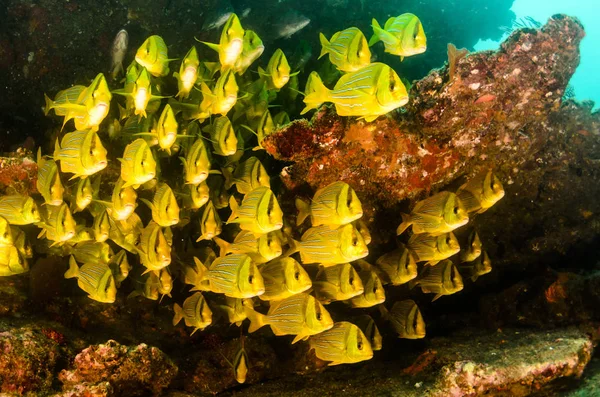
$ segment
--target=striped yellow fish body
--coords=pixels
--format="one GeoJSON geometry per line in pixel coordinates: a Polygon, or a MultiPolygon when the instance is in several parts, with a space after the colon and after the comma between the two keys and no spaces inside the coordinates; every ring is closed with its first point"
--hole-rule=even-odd
{"type": "Polygon", "coordinates": [[[312,226],[329,225],[333,228],[342,225],[350,223],[362,217],[363,213],[361,202],[356,195],[355,191],[346,183],[341,181],[337,181],[317,191],[310,203],[310,208],[299,204],[302,202],[296,201],[300,211],[297,220],[298,224],[302,223],[310,213],[312,226]]]}
{"type": "MultiPolygon", "coordinates": [[[[24,259],[29,259],[33,257],[33,251],[31,243],[27,238],[25,232],[19,228],[15,226],[11,226],[10,229],[11,234],[14,241],[14,245],[24,259]]],[[[0,247],[1,250],[1,244],[0,247]]]]}
{"type": "Polygon", "coordinates": [[[38,191],[44,199],[47,205],[56,206],[61,205],[63,201],[64,188],[61,181],[60,176],[56,162],[54,160],[44,159],[41,155],[41,147],[38,151],[37,161],[38,171],[36,185],[38,191]]]}
{"type": "Polygon", "coordinates": [[[96,132],[90,129],[86,131],[78,131],[65,134],[60,143],[56,141],[54,156],[54,161],[60,161],[60,166],[61,172],[74,174],[71,179],[78,177],[85,178],[102,170],[107,167],[107,152],[96,132]]]}
{"type": "Polygon", "coordinates": [[[199,184],[194,185],[190,184],[185,185],[184,189],[186,193],[183,194],[184,200],[183,204],[185,208],[195,210],[199,209],[207,203],[209,199],[209,188],[205,180],[199,184]]]}
{"type": "Polygon", "coordinates": [[[312,71],[309,75],[306,82],[304,94],[306,96],[313,93],[317,92],[318,88],[320,88],[320,85],[321,79],[317,71],[312,71]]]}
{"type": "MultiPolygon", "coordinates": [[[[112,233],[114,229],[118,230],[129,244],[136,245],[139,243],[140,236],[143,229],[143,225],[141,219],[135,212],[125,220],[121,221],[115,221],[116,228],[113,228],[113,224],[111,222],[111,239],[116,242],[116,240],[112,238],[112,233]]],[[[135,252],[135,250],[131,251],[129,252],[135,252]]],[[[109,220],[113,220],[109,218],[109,220]]]]}
{"type": "Polygon", "coordinates": [[[492,264],[487,252],[483,251],[481,255],[471,262],[466,262],[461,264],[459,268],[461,272],[462,272],[474,282],[481,276],[490,273],[492,270],[492,264]]]}
{"type": "Polygon", "coordinates": [[[153,221],[151,221],[142,231],[140,238],[140,243],[137,249],[140,257],[140,261],[147,269],[147,271],[158,271],[168,266],[171,262],[171,247],[168,243],[160,226],[153,221]]]}
{"type": "Polygon", "coordinates": [[[405,245],[400,243],[399,248],[383,255],[377,259],[375,269],[383,283],[386,284],[399,285],[407,283],[417,277],[417,266],[415,258],[409,249],[407,249],[405,245]]]}
{"type": "Polygon", "coordinates": [[[283,225],[283,214],[276,198],[270,188],[264,186],[260,186],[245,195],[241,205],[238,205],[233,197],[230,198],[230,205],[232,213],[227,223],[238,223],[241,229],[249,231],[255,234],[256,236],[280,229],[283,225]]]}
{"type": "Polygon", "coordinates": [[[160,299],[159,286],[159,280],[157,275],[153,272],[149,272],[141,275],[137,274],[132,277],[135,289],[129,296],[130,297],[141,296],[145,298],[150,300],[157,301],[160,299]]]}
{"type": "Polygon", "coordinates": [[[93,233],[93,229],[89,228],[84,225],[77,225],[75,229],[75,234],[69,241],[70,244],[75,244],[81,242],[88,241],[92,241],[94,240],[93,233]]]}
{"type": "Polygon", "coordinates": [[[124,182],[123,187],[133,186],[135,190],[141,185],[153,179],[156,174],[156,162],[146,141],[141,138],[139,138],[127,145],[124,151],[123,158],[119,159],[121,163],[121,178],[124,182]]]}
{"type": "Polygon", "coordinates": [[[108,264],[112,255],[112,251],[109,245],[105,242],[89,241],[76,243],[70,250],[76,261],[82,263],[104,263],[108,264]]]}
{"type": "Polygon", "coordinates": [[[94,218],[93,229],[94,233],[94,237],[97,242],[104,242],[109,239],[110,231],[110,224],[108,212],[104,210],[97,214],[94,218]]]}
{"type": "Polygon", "coordinates": [[[482,251],[482,244],[477,232],[474,229],[469,235],[467,243],[466,248],[461,250],[460,255],[460,262],[470,262],[474,261],[481,255],[482,251]]]}
{"type": "Polygon", "coordinates": [[[186,326],[194,328],[192,335],[198,330],[202,330],[209,326],[212,322],[212,312],[208,304],[203,296],[200,292],[196,292],[185,300],[182,308],[177,304],[174,305],[174,310],[175,314],[173,320],[173,325],[177,325],[183,318],[186,326]]]}
{"type": "Polygon", "coordinates": [[[411,281],[411,288],[416,285],[420,286],[424,293],[434,293],[436,294],[433,301],[444,295],[450,295],[460,291],[463,289],[463,280],[456,266],[449,260],[444,260],[435,266],[425,266],[416,280],[411,281]]]}
{"type": "Polygon", "coordinates": [[[218,52],[222,72],[226,70],[234,68],[238,60],[242,53],[243,49],[244,30],[237,15],[232,13],[223,27],[218,45],[212,43],[202,42],[212,49],[218,52]]]}
{"type": "Polygon", "coordinates": [[[243,44],[241,53],[233,68],[236,73],[242,76],[246,71],[262,54],[264,50],[264,44],[258,35],[253,30],[245,30],[243,38],[243,44]]]}
{"type": "Polygon", "coordinates": [[[46,105],[44,111],[46,116],[52,108],[57,116],[66,116],[64,124],[70,119],[85,112],[85,106],[79,102],[81,96],[87,87],[82,85],[76,85],[58,92],[54,100],[52,100],[45,94],[45,99],[46,105]]]}
{"type": "Polygon", "coordinates": [[[222,222],[216,209],[212,201],[208,201],[208,202],[204,208],[202,215],[200,219],[200,224],[201,236],[195,241],[208,240],[212,239],[220,234],[222,230],[222,222]]]}
{"type": "Polygon", "coordinates": [[[209,187],[209,193],[210,199],[214,205],[216,209],[221,209],[229,207],[231,195],[228,191],[225,185],[225,180],[223,176],[219,175],[212,175],[207,179],[207,184],[209,187]]]}
{"type": "Polygon", "coordinates": [[[385,64],[381,63],[373,63],[357,71],[345,74],[338,81],[333,90],[327,89],[320,79],[315,78],[313,86],[315,91],[305,96],[304,101],[306,106],[301,115],[320,106],[323,102],[331,102],[335,104],[337,114],[341,116],[359,116],[368,122],[373,121],[378,117],[405,105],[408,101],[408,94],[406,88],[395,71],[385,64]]]}
{"type": "Polygon", "coordinates": [[[281,49],[277,49],[269,60],[266,71],[259,67],[258,71],[260,76],[265,79],[269,90],[278,90],[287,84],[290,79],[291,68],[285,55],[281,49]]]}
{"type": "MultiPolygon", "coordinates": [[[[239,88],[237,84],[233,70],[229,69],[222,74],[217,81],[213,90],[212,91],[213,95],[212,104],[212,114],[226,115],[233,107],[237,101],[237,99],[239,88]]],[[[204,88],[203,92],[205,92],[204,88]]]]}
{"type": "Polygon", "coordinates": [[[179,73],[175,72],[173,75],[177,79],[178,85],[178,92],[176,96],[180,99],[184,99],[188,97],[191,90],[196,82],[198,75],[198,70],[200,63],[195,45],[192,47],[185,56],[180,67],[179,73]]]}
{"type": "Polygon", "coordinates": [[[25,257],[21,254],[16,246],[12,245],[10,246],[4,246],[0,247],[0,277],[9,276],[26,273],[29,269],[28,263],[25,257]]]}
{"type": "Polygon", "coordinates": [[[235,185],[239,193],[246,194],[255,189],[261,186],[264,186],[270,188],[270,178],[266,170],[258,158],[254,157],[251,157],[246,160],[239,163],[235,170],[231,179],[226,182],[229,187],[235,185]]]}
{"type": "Polygon", "coordinates": [[[108,114],[112,97],[112,95],[108,87],[107,81],[102,73],[99,73],[91,84],[80,96],[79,101],[86,107],[86,114],[82,117],[75,117],[75,128],[79,131],[90,129],[97,132],[100,124],[108,114]]]}
{"type": "Polygon", "coordinates": [[[348,224],[333,230],[327,225],[310,228],[304,233],[300,242],[292,242],[293,249],[300,252],[301,261],[303,264],[318,263],[325,267],[351,262],[368,256],[368,249],[360,233],[354,228],[352,224],[348,224]]]}
{"type": "Polygon", "coordinates": [[[274,116],[273,117],[273,122],[276,128],[289,124],[291,122],[289,114],[285,111],[281,111],[274,116]]]}
{"type": "MultiPolygon", "coordinates": [[[[134,59],[128,67],[126,71],[123,93],[133,94],[136,86],[136,81],[140,73],[141,69],[138,63],[134,59]]],[[[120,119],[126,118],[134,114],[135,106],[135,100],[133,95],[126,95],[126,108],[124,109],[119,106],[120,113],[120,119]]]]}
{"type": "Polygon", "coordinates": [[[91,180],[91,178],[85,178],[83,179],[79,179],[75,188],[75,195],[73,204],[72,209],[74,213],[82,211],[92,202],[94,196],[94,192],[91,180]]]}
{"type": "Polygon", "coordinates": [[[141,66],[145,68],[155,77],[163,77],[169,74],[168,58],[167,47],[163,39],[157,35],[152,35],[146,39],[142,45],[138,49],[136,53],[135,59],[141,66]]]}
{"type": "Polygon", "coordinates": [[[335,33],[329,42],[324,35],[320,32],[320,40],[322,48],[319,58],[329,53],[329,61],[333,64],[341,71],[346,72],[354,72],[361,69],[369,64],[371,59],[371,54],[368,43],[363,33],[357,27],[352,27],[335,33]]]}
{"type": "Polygon", "coordinates": [[[381,350],[382,346],[382,337],[376,324],[371,316],[365,314],[352,318],[352,323],[359,327],[364,334],[367,339],[370,343],[373,351],[377,351],[381,350]]]}
{"type": "Polygon", "coordinates": [[[363,219],[359,219],[351,223],[353,224],[353,225],[356,229],[361,235],[366,245],[370,244],[372,240],[372,237],[366,223],[365,223],[363,219]]]}
{"type": "Polygon", "coordinates": [[[389,312],[383,306],[381,306],[383,317],[387,319],[398,334],[399,338],[408,339],[421,339],[425,337],[426,333],[426,326],[422,315],[416,303],[412,300],[404,300],[393,303],[394,304],[389,312]]]}
{"type": "Polygon", "coordinates": [[[168,227],[178,224],[180,219],[179,216],[180,209],[176,199],[175,195],[167,183],[160,183],[157,188],[152,202],[142,199],[152,211],[152,218],[155,223],[162,227],[168,227]]]}
{"type": "Polygon", "coordinates": [[[227,296],[235,298],[249,298],[264,294],[264,282],[256,264],[252,262],[251,258],[244,254],[234,254],[218,258],[210,265],[205,277],[209,280],[211,292],[221,293],[227,296]]]}
{"type": "Polygon", "coordinates": [[[217,313],[225,317],[230,324],[236,324],[237,326],[241,326],[243,321],[247,318],[245,308],[248,306],[253,308],[252,299],[243,299],[224,296],[216,296],[211,302],[211,307],[215,313],[217,313]]]}
{"type": "Polygon", "coordinates": [[[272,301],[268,312],[265,316],[247,307],[247,312],[248,318],[251,322],[248,330],[250,333],[254,332],[265,325],[269,325],[275,335],[279,336],[284,335],[296,335],[292,343],[293,344],[301,340],[305,340],[312,335],[316,335],[333,327],[333,321],[329,313],[319,301],[307,293],[300,293],[279,301],[272,301]]]}
{"type": "Polygon", "coordinates": [[[505,193],[501,182],[490,169],[481,172],[459,188],[456,194],[469,214],[476,213],[483,213],[501,199],[505,193]]]}
{"type": "Polygon", "coordinates": [[[372,26],[374,31],[374,35],[369,42],[369,45],[373,45],[380,40],[384,42],[385,52],[395,55],[399,55],[403,58],[407,56],[417,55],[426,51],[426,36],[422,25],[417,15],[406,13],[396,17],[392,17],[388,19],[383,29],[374,18],[372,21],[372,26]]]}
{"type": "Polygon", "coordinates": [[[276,301],[285,299],[293,295],[299,294],[304,292],[311,288],[312,282],[309,276],[302,266],[298,262],[291,258],[280,258],[260,266],[260,271],[264,281],[265,291],[259,298],[266,301],[276,301]]]}
{"type": "Polygon", "coordinates": [[[397,234],[399,235],[412,225],[412,230],[414,234],[426,233],[436,236],[450,232],[468,223],[469,219],[468,214],[457,195],[451,192],[443,191],[417,203],[409,216],[402,213],[402,218],[403,222],[397,227],[397,234]]]}
{"type": "Polygon", "coordinates": [[[117,287],[128,277],[131,271],[132,267],[128,260],[127,255],[125,250],[120,250],[117,254],[110,256],[108,264],[112,271],[114,276],[117,287]]]}
{"type": "Polygon", "coordinates": [[[4,196],[0,197],[0,216],[4,217],[9,224],[14,225],[24,225],[40,222],[40,213],[37,205],[31,197],[16,195],[4,196]]]}
{"type": "Polygon", "coordinates": [[[204,139],[200,137],[193,144],[187,152],[185,159],[181,158],[183,165],[185,177],[185,183],[188,184],[197,185],[205,181],[209,174],[211,166],[211,159],[208,151],[205,145],[204,139]]]}
{"type": "Polygon", "coordinates": [[[221,116],[215,120],[213,124],[206,129],[211,135],[211,141],[212,139],[214,153],[221,156],[230,156],[236,153],[237,150],[238,140],[232,124],[227,116],[221,116]]]}
{"type": "Polygon", "coordinates": [[[361,279],[355,269],[348,263],[344,263],[333,266],[321,268],[313,283],[315,296],[322,304],[328,304],[334,301],[345,300],[361,295],[364,291],[364,287],[361,279]]]}
{"type": "Polygon", "coordinates": [[[214,239],[220,248],[220,256],[230,253],[241,254],[246,254],[251,257],[255,264],[263,264],[281,256],[283,243],[280,236],[277,232],[270,232],[257,237],[251,232],[243,230],[237,234],[232,244],[220,239],[214,239]]]}
{"type": "Polygon", "coordinates": [[[88,294],[88,297],[99,302],[106,303],[111,303],[115,302],[117,289],[111,269],[106,263],[86,263],[79,268],[73,256],[69,258],[69,268],[64,275],[65,278],[77,278],[79,287],[88,294]]]}
{"type": "Polygon", "coordinates": [[[453,233],[451,232],[438,236],[433,236],[426,234],[416,234],[412,235],[407,244],[407,248],[416,255],[416,262],[427,261],[429,265],[435,265],[440,261],[448,258],[460,251],[460,247],[458,241],[453,233]]]}
{"type": "Polygon", "coordinates": [[[71,239],[75,234],[75,230],[76,224],[68,205],[65,203],[59,206],[46,206],[46,213],[43,223],[38,224],[42,229],[38,237],[45,235],[46,239],[53,241],[53,245],[61,244],[71,239]]]}
{"type": "Polygon", "coordinates": [[[111,201],[112,205],[107,208],[109,214],[115,221],[125,221],[132,215],[136,207],[137,194],[135,190],[132,186],[124,187],[125,181],[120,177],[115,184],[112,194],[111,201]]]}
{"type": "Polygon", "coordinates": [[[350,299],[350,306],[354,308],[366,308],[375,306],[384,302],[386,298],[382,282],[374,271],[370,270],[361,270],[358,274],[362,282],[364,289],[363,293],[355,297],[350,299]]]}
{"type": "Polygon", "coordinates": [[[261,144],[264,139],[275,131],[276,126],[271,115],[270,111],[268,110],[268,106],[265,106],[261,116],[260,117],[255,133],[257,137],[258,145],[252,149],[257,150],[264,149],[261,144]]]}
{"type": "Polygon", "coordinates": [[[14,245],[15,240],[9,222],[4,217],[0,216],[0,247],[9,247],[14,245]]]}
{"type": "Polygon", "coordinates": [[[371,359],[373,355],[373,351],[369,341],[359,327],[349,322],[341,321],[343,322],[336,322],[332,328],[310,338],[309,341],[310,348],[315,350],[316,357],[324,361],[330,361],[329,366],[355,363],[371,359]]]}

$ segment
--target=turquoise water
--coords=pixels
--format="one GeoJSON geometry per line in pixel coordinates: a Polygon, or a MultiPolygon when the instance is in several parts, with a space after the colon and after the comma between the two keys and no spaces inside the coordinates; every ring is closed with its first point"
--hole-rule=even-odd
{"type": "MultiPolygon", "coordinates": [[[[600,3],[596,0],[574,0],[566,2],[562,0],[515,0],[512,9],[518,19],[529,16],[540,22],[545,23],[549,17],[557,13],[563,13],[574,16],[580,19],[586,29],[586,36],[581,45],[581,63],[571,81],[577,99],[581,100],[590,99],[595,101],[597,110],[600,103],[600,79],[598,79],[598,71],[600,67],[600,26],[598,22],[600,15],[600,3]]],[[[498,49],[500,41],[486,40],[480,40],[475,47],[476,50],[498,49]]]]}

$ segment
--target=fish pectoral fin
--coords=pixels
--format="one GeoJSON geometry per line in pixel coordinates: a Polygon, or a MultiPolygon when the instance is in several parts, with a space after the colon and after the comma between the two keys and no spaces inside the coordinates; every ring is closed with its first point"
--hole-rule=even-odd
{"type": "Polygon", "coordinates": [[[441,294],[436,294],[434,298],[433,297],[432,302],[436,301],[438,299],[442,296],[444,295],[441,294]]]}
{"type": "Polygon", "coordinates": [[[301,334],[296,335],[296,336],[292,342],[292,344],[294,344],[302,340],[304,340],[308,339],[309,335],[307,335],[303,332],[299,333],[301,334]]]}

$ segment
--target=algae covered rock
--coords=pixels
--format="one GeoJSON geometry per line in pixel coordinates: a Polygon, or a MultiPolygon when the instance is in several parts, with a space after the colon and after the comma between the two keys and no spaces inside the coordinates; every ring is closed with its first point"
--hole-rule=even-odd
{"type": "Polygon", "coordinates": [[[160,395],[161,391],[166,388],[177,374],[178,370],[177,366],[160,349],[142,344],[135,346],[124,346],[113,340],[109,340],[106,344],[93,345],[85,349],[75,357],[72,370],[64,370],[58,375],[59,379],[67,390],[79,384],[96,384],[107,382],[114,388],[116,395],[133,396],[160,395]]]}

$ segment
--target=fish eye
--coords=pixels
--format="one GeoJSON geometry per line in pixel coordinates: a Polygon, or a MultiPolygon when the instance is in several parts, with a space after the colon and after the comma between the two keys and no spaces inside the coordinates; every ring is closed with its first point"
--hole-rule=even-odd
{"type": "Polygon", "coordinates": [[[298,271],[297,270],[294,274],[294,276],[295,280],[299,280],[300,276],[300,272],[298,271]]]}
{"type": "Polygon", "coordinates": [[[316,319],[319,321],[323,320],[322,319],[322,315],[319,311],[316,315],[316,319]]]}
{"type": "Polygon", "coordinates": [[[451,238],[448,236],[446,239],[446,244],[448,244],[449,245],[451,241],[451,238]]]}
{"type": "Polygon", "coordinates": [[[358,350],[362,350],[363,349],[363,345],[362,341],[358,341],[357,346],[358,350]]]}
{"type": "Polygon", "coordinates": [[[355,235],[352,240],[352,244],[353,246],[357,246],[358,244],[358,239],[355,235]]]}
{"type": "Polygon", "coordinates": [[[373,293],[376,293],[378,291],[378,287],[376,286],[374,286],[373,289],[373,293]]]}
{"type": "Polygon", "coordinates": [[[354,277],[351,276],[349,279],[349,283],[352,284],[354,284],[354,277]]]}
{"type": "Polygon", "coordinates": [[[248,277],[248,281],[251,285],[253,283],[254,277],[255,276],[251,275],[248,277]]]}
{"type": "Polygon", "coordinates": [[[459,207],[457,206],[455,206],[453,210],[454,214],[458,214],[459,212],[459,207]]]}

